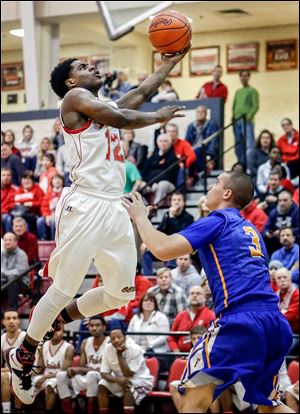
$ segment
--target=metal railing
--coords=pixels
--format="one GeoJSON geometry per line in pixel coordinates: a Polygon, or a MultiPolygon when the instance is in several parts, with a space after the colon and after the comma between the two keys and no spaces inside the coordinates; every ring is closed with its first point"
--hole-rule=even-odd
{"type": "Polygon", "coordinates": [[[33,270],[34,269],[43,267],[41,262],[37,262],[33,264],[27,269],[27,270],[14,277],[12,277],[9,281],[2,285],[1,286],[1,293],[5,292],[9,286],[16,282],[20,279],[25,276],[33,270]]]}

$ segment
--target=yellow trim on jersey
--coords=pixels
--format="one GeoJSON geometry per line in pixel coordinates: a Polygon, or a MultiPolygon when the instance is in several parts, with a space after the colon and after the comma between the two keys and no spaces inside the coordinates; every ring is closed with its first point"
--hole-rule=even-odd
{"type": "Polygon", "coordinates": [[[209,245],[214,257],[215,262],[218,270],[222,285],[224,294],[224,304],[225,308],[228,307],[228,294],[224,277],[217,255],[212,244],[209,245]]]}

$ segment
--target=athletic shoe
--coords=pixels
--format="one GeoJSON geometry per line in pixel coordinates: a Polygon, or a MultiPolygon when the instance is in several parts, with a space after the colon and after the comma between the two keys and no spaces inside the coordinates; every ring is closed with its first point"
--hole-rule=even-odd
{"type": "Polygon", "coordinates": [[[14,348],[10,348],[5,352],[5,357],[6,361],[11,373],[11,383],[14,394],[18,397],[21,402],[27,405],[33,404],[34,400],[34,389],[31,380],[33,363],[36,355],[29,353],[24,353],[21,360],[18,349],[14,348]]]}

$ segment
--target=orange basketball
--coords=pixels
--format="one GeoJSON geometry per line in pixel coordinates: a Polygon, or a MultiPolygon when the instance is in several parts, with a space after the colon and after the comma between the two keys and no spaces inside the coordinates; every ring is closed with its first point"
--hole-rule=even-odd
{"type": "Polygon", "coordinates": [[[148,32],[150,42],[157,51],[167,54],[173,54],[181,51],[187,47],[190,43],[192,35],[191,26],[186,16],[179,12],[175,11],[166,11],[160,13],[154,17],[150,24],[148,32]]]}

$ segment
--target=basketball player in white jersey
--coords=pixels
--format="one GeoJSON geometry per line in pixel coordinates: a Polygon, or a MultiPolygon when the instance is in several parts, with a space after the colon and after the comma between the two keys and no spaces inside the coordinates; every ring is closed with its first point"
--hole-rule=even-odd
{"type": "Polygon", "coordinates": [[[34,399],[31,375],[35,349],[60,313],[60,320],[64,323],[98,314],[127,304],[135,295],[134,281],[136,265],[136,250],[132,226],[126,211],[121,202],[125,181],[124,158],[120,143],[119,128],[131,129],[140,128],[157,123],[166,122],[174,118],[183,116],[177,112],[184,108],[177,106],[164,107],[153,113],[144,113],[135,110],[160,86],[177,63],[183,59],[189,48],[181,53],[171,56],[162,55],[163,64],[138,87],[124,95],[115,103],[102,102],[98,98],[98,92],[103,83],[100,73],[92,66],[77,59],[69,59],[59,64],[52,72],[50,82],[53,90],[62,100],[60,113],[64,131],[65,142],[69,156],[71,187],[64,189],[56,209],[56,247],[51,256],[48,267],[48,274],[53,279],[53,283],[35,307],[24,342],[19,349],[14,348],[7,352],[6,357],[12,373],[12,386],[15,393],[25,404],[31,404],[34,399]],[[88,269],[92,258],[103,279],[104,286],[89,290],[77,300],[70,303],[76,294],[88,269]]]}
{"type": "Polygon", "coordinates": [[[74,347],[63,339],[64,332],[62,327],[60,331],[55,331],[52,338],[44,343],[39,352],[38,366],[43,368],[43,373],[40,375],[33,376],[32,381],[34,388],[35,395],[37,395],[40,391],[45,390],[45,409],[50,412],[54,407],[57,397],[57,387],[56,374],[59,372],[66,372],[67,369],[72,366],[74,355],[74,347]]]}
{"type": "Polygon", "coordinates": [[[97,408],[98,383],[101,378],[100,369],[102,358],[105,346],[109,341],[109,337],[105,337],[104,334],[107,326],[104,318],[100,316],[94,316],[89,319],[88,327],[91,336],[84,340],[81,345],[79,366],[70,368],[66,371],[57,373],[57,382],[58,394],[62,401],[62,407],[65,413],[69,413],[73,412],[72,403],[72,397],[76,397],[81,391],[86,391],[86,395],[88,402],[88,414],[98,411],[97,408]]]}
{"type": "MultiPolygon", "coordinates": [[[[4,312],[2,323],[6,331],[6,332],[1,335],[1,393],[2,413],[11,413],[11,400],[10,379],[10,375],[9,368],[5,366],[5,361],[3,357],[4,353],[11,347],[19,347],[22,343],[26,335],[25,331],[20,330],[20,321],[18,313],[16,310],[8,310],[4,312]]],[[[14,405],[16,409],[21,409],[22,404],[16,397],[14,405]]]]}

